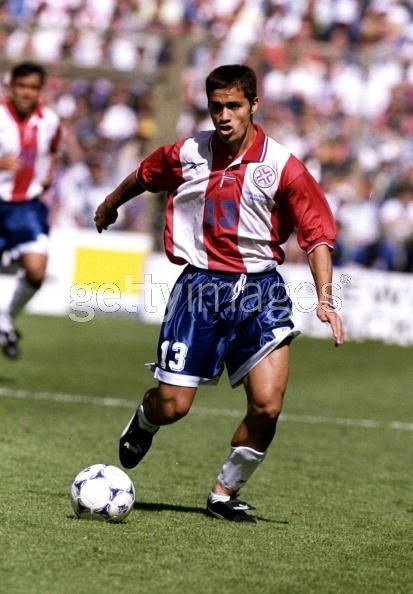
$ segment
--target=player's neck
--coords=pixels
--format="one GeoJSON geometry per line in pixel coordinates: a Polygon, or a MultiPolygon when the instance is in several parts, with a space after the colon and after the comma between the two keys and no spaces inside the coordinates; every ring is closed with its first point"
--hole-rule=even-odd
{"type": "Polygon", "coordinates": [[[11,100],[11,105],[13,109],[16,118],[21,122],[28,120],[35,112],[37,108],[37,107],[29,111],[23,111],[19,110],[15,103],[11,100]]]}
{"type": "Polygon", "coordinates": [[[255,128],[251,122],[251,126],[249,126],[243,138],[236,142],[227,146],[228,151],[233,159],[245,153],[253,144],[257,136],[257,132],[255,128]]]}

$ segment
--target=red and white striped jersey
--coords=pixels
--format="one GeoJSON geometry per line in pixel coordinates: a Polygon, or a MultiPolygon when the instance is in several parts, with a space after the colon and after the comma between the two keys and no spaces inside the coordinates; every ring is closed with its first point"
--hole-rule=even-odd
{"type": "Polygon", "coordinates": [[[260,272],[274,267],[285,259],[281,246],[296,228],[299,246],[308,253],[321,243],[333,247],[335,236],[335,225],[331,211],[321,188],[303,164],[284,147],[266,135],[259,126],[255,126],[257,133],[254,143],[243,155],[232,159],[214,131],[201,132],[193,137],[181,140],[174,144],[161,147],[143,160],[137,172],[138,181],[150,192],[168,191],[168,198],[166,210],[165,241],[166,254],[171,261],[178,264],[188,263],[203,269],[239,272],[260,272]]]}
{"type": "Polygon", "coordinates": [[[56,152],[61,134],[60,121],[57,115],[50,108],[43,106],[38,106],[32,115],[21,121],[18,117],[11,101],[0,104],[0,158],[8,154],[20,157],[20,168],[16,171],[0,170],[0,199],[9,202],[19,202],[29,200],[42,194],[44,190],[43,183],[49,170],[51,154],[56,152]]]}

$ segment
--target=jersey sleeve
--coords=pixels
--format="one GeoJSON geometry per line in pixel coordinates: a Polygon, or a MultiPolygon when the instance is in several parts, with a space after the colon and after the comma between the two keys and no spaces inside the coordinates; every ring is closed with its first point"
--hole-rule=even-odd
{"type": "Polygon", "coordinates": [[[336,228],[333,215],[327,200],[320,186],[303,164],[291,155],[282,174],[282,180],[286,194],[289,208],[297,233],[297,240],[300,247],[308,254],[319,245],[327,245],[330,249],[334,249],[334,242],[336,235],[336,228]]]}
{"type": "Polygon", "coordinates": [[[180,143],[172,145],[164,145],[157,149],[143,160],[140,165],[137,172],[137,179],[142,186],[149,192],[174,191],[182,182],[182,168],[179,156],[180,143]]]}

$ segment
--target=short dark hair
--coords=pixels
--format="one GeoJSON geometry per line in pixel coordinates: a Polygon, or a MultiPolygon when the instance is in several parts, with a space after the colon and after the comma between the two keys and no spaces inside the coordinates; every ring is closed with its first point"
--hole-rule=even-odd
{"type": "Polygon", "coordinates": [[[206,92],[208,100],[209,101],[211,95],[216,89],[231,88],[236,87],[240,89],[244,92],[246,98],[251,102],[257,97],[257,80],[255,72],[249,67],[245,65],[234,64],[232,65],[223,65],[216,68],[206,77],[206,92]]]}
{"type": "Polygon", "coordinates": [[[13,83],[16,79],[28,76],[32,74],[36,74],[39,75],[41,82],[42,87],[47,77],[45,68],[41,65],[30,61],[26,61],[15,65],[11,71],[11,75],[10,79],[13,83]]]}

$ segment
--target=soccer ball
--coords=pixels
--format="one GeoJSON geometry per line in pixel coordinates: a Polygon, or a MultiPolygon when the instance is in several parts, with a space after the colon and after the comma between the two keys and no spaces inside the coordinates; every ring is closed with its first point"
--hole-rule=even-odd
{"type": "Polygon", "coordinates": [[[132,481],[124,471],[114,466],[99,463],[89,466],[78,473],[71,486],[70,493],[70,500],[76,517],[81,518],[105,520],[111,522],[119,522],[125,519],[132,509],[135,499],[135,490],[132,481]]]}

